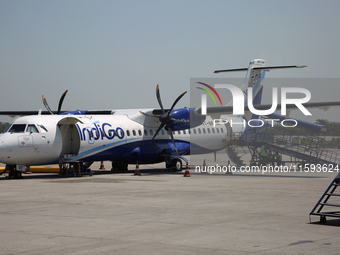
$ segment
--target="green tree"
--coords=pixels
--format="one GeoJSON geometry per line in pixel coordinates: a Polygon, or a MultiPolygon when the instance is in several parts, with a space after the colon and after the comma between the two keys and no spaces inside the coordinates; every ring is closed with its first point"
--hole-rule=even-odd
{"type": "Polygon", "coordinates": [[[326,131],[325,135],[328,136],[340,136],[340,122],[334,122],[323,119],[317,119],[316,122],[316,124],[322,125],[326,126],[326,131]]]}
{"type": "Polygon", "coordinates": [[[4,124],[4,122],[0,122],[0,132],[1,134],[3,130],[7,127],[9,123],[5,122],[4,124]]]}

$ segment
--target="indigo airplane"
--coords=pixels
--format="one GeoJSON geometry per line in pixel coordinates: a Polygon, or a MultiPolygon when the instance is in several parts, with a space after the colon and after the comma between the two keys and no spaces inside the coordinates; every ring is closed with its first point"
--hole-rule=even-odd
{"type": "MultiPolygon", "coordinates": [[[[128,164],[134,164],[138,161],[142,164],[149,164],[165,162],[167,168],[182,170],[182,160],[186,161],[184,156],[195,153],[205,153],[214,152],[224,149],[234,133],[242,132],[244,135],[254,129],[245,120],[244,124],[231,127],[230,122],[224,122],[218,126],[211,115],[219,117],[224,116],[232,120],[233,118],[252,119],[259,117],[251,113],[246,101],[244,108],[245,114],[241,116],[232,115],[233,111],[232,103],[226,106],[214,107],[205,107],[206,115],[202,113],[203,107],[174,109],[177,103],[187,92],[182,93],[174,102],[170,109],[164,109],[162,102],[159,87],[157,84],[156,95],[160,109],[101,110],[95,111],[61,111],[61,106],[67,91],[61,96],[57,111],[52,111],[43,95],[43,103],[48,111],[20,111],[0,112],[1,115],[18,116],[0,135],[0,162],[6,164],[6,169],[10,171],[10,176],[17,177],[22,176],[16,169],[20,166],[29,166],[59,164],[60,169],[64,168],[66,164],[79,163],[89,165],[95,161],[112,161],[112,170],[127,170],[128,164]]],[[[223,70],[214,72],[247,71],[246,80],[241,89],[247,96],[248,88],[252,88],[252,103],[259,109],[268,109],[272,105],[261,105],[261,100],[263,88],[262,82],[266,70],[285,68],[297,68],[305,66],[282,66],[266,67],[266,60],[256,59],[251,61],[248,68],[223,70]]],[[[326,107],[340,105],[340,102],[326,102],[322,103],[305,103],[304,107],[326,107]]],[[[286,109],[298,109],[299,105],[289,104],[286,109]]]]}

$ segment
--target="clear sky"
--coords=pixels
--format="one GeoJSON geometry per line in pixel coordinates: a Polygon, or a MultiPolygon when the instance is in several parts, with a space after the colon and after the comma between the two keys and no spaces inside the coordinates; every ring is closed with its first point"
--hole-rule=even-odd
{"type": "MultiPolygon", "coordinates": [[[[169,107],[178,95],[189,88],[191,78],[214,78],[213,70],[220,69],[246,67],[251,59],[260,58],[267,60],[267,65],[308,65],[308,68],[271,71],[265,77],[302,78],[339,78],[340,44],[340,1],[228,1],[224,0],[198,1],[116,1],[60,0],[56,1],[34,0],[0,0],[0,81],[1,91],[0,110],[35,110],[44,109],[41,98],[44,93],[52,109],[56,110],[60,95],[68,88],[69,92],[65,99],[63,109],[68,110],[134,108],[158,108],[155,92],[156,85],[160,84],[164,107],[169,107]]],[[[327,87],[321,86],[312,90],[312,101],[335,101],[339,98],[340,84],[327,87]]],[[[327,116],[334,121],[340,121],[338,113],[339,109],[329,111],[327,116]]],[[[178,107],[189,106],[190,95],[186,95],[178,104],[178,107]]],[[[217,77],[243,77],[244,73],[220,74],[217,77]]],[[[313,111],[314,119],[325,117],[323,112],[313,111]]],[[[0,117],[0,121],[10,121],[8,117],[0,117]]]]}

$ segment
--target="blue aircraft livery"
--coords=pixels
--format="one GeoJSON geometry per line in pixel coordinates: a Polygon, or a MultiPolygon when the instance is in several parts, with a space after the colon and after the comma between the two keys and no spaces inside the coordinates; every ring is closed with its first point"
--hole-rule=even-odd
{"type": "Polygon", "coordinates": [[[100,124],[100,121],[95,121],[92,126],[88,126],[81,129],[81,128],[78,123],[76,125],[78,129],[80,136],[80,140],[83,141],[89,140],[87,141],[91,144],[100,139],[103,140],[106,138],[110,140],[114,139],[116,137],[120,139],[124,139],[125,133],[123,129],[119,127],[113,129],[111,124],[107,123],[100,124]]]}

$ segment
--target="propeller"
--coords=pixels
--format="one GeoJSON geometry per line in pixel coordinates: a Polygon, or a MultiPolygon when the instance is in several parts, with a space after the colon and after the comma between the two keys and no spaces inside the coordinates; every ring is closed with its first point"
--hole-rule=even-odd
{"type": "MultiPolygon", "coordinates": [[[[59,115],[61,111],[62,104],[66,95],[68,91],[67,89],[62,95],[59,101],[57,115],[59,115]]],[[[45,107],[51,114],[52,115],[54,115],[53,111],[51,109],[48,104],[46,99],[44,95],[42,97],[43,103],[45,107]]]]}
{"type": "MultiPolygon", "coordinates": [[[[59,115],[60,114],[62,105],[65,97],[68,91],[67,89],[62,95],[59,101],[57,115],[59,115]]],[[[64,159],[63,151],[61,151],[58,162],[60,170],[62,170],[63,169],[64,159]]],[[[42,97],[43,103],[45,107],[50,113],[52,115],[54,115],[53,111],[51,109],[48,104],[46,99],[44,95],[42,97]]]]}
{"type": "MultiPolygon", "coordinates": [[[[170,136],[176,151],[177,152],[178,152],[176,147],[172,131],[171,122],[172,121],[176,120],[172,117],[171,112],[180,99],[187,93],[187,91],[183,93],[175,100],[170,109],[168,112],[165,112],[162,102],[160,94],[159,85],[157,85],[156,92],[156,96],[159,104],[161,108],[162,112],[161,116],[158,117],[161,124],[158,128],[151,141],[151,143],[158,134],[163,127],[165,127],[166,130],[169,131],[170,136]]],[[[148,117],[157,117],[152,115],[152,116],[147,114],[143,112],[140,112],[144,115],[148,117]]]]}

